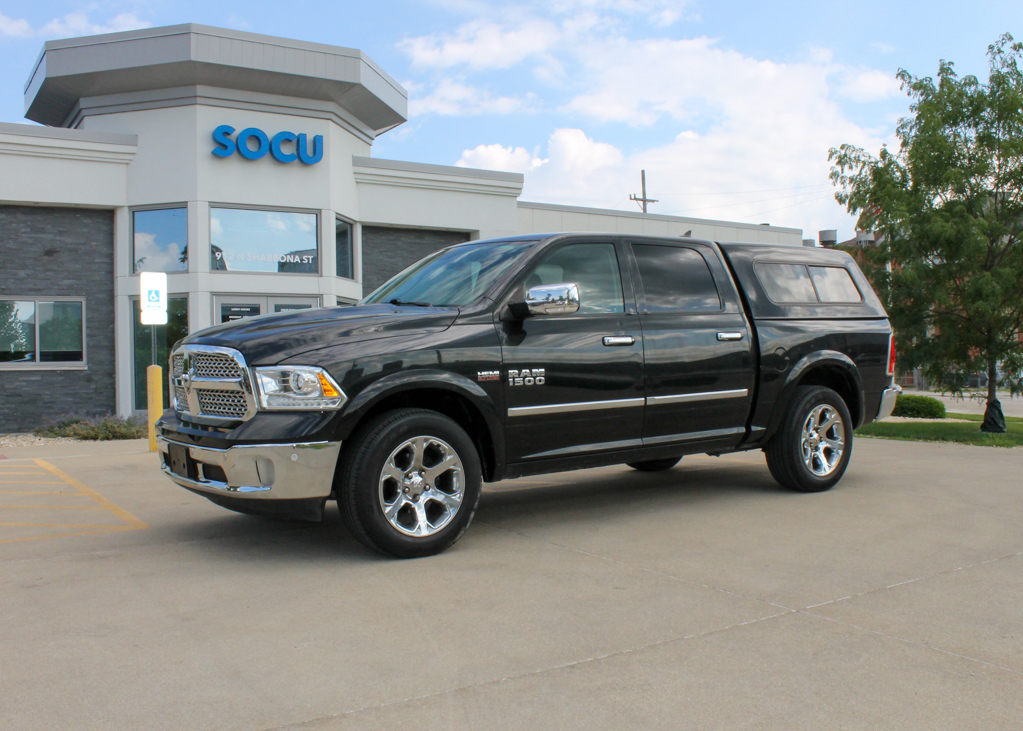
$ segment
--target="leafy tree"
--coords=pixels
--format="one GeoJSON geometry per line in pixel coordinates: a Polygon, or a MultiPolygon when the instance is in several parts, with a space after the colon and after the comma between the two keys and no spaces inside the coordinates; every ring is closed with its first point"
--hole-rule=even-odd
{"type": "Polygon", "coordinates": [[[960,396],[971,373],[988,373],[987,409],[982,431],[1004,431],[1004,420],[996,395],[998,362],[1006,373],[1002,383],[1014,394],[1022,392],[1023,353],[1019,339],[1023,322],[1023,76],[1020,69],[1023,46],[1006,33],[988,48],[989,78],[985,84],[973,76],[958,77],[951,62],[941,61],[936,78],[919,78],[902,69],[897,75],[911,100],[910,114],[897,125],[898,152],[883,148],[877,156],[847,144],[831,150],[828,158],[834,163],[830,178],[840,189],[835,198],[858,217],[858,227],[876,232],[879,246],[864,252],[865,267],[883,297],[896,330],[902,361],[913,367],[922,366],[929,379],[960,396]]]}

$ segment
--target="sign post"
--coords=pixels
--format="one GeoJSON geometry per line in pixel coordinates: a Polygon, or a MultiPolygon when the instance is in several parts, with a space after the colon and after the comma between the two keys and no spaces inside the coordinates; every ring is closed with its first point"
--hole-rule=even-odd
{"type": "Polygon", "coordinates": [[[141,323],[151,327],[151,342],[152,364],[147,369],[147,395],[149,452],[157,452],[155,424],[163,413],[163,380],[162,369],[158,364],[157,341],[155,325],[167,325],[167,274],[162,272],[143,272],[140,276],[140,289],[141,323]]]}

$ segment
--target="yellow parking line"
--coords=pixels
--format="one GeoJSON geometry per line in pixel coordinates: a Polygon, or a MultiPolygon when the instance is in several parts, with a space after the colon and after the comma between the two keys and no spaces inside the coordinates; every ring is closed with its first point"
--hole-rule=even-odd
{"type": "Polygon", "coordinates": [[[95,492],[63,471],[41,459],[32,460],[39,466],[63,480],[94,500],[125,522],[131,529],[144,529],[150,526],[101,495],[95,492]]]}

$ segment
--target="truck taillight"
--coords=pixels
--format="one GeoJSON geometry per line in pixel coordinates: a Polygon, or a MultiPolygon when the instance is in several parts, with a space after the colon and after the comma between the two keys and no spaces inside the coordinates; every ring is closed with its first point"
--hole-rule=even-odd
{"type": "Polygon", "coordinates": [[[890,335],[888,359],[887,375],[894,376],[895,372],[896,358],[896,351],[894,339],[894,333],[890,335]]]}

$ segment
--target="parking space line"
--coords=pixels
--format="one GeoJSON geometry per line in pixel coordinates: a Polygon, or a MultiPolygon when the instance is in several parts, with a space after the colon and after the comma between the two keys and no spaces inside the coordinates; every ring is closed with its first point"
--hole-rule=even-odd
{"type": "Polygon", "coordinates": [[[24,480],[0,480],[0,483],[17,484],[54,484],[67,485],[74,488],[75,492],[39,492],[19,490],[0,491],[0,494],[39,495],[58,495],[75,498],[90,498],[96,505],[0,505],[0,509],[75,510],[107,511],[122,521],[125,525],[82,524],[19,522],[0,522],[0,527],[35,528],[91,529],[45,535],[26,536],[18,538],[0,539],[0,543],[8,543],[62,537],[129,531],[149,528],[147,524],[68,474],[43,459],[19,460],[33,464],[16,465],[20,468],[37,467],[44,471],[37,472],[0,471],[0,475],[20,474],[34,476],[54,476],[60,481],[24,480]]]}

